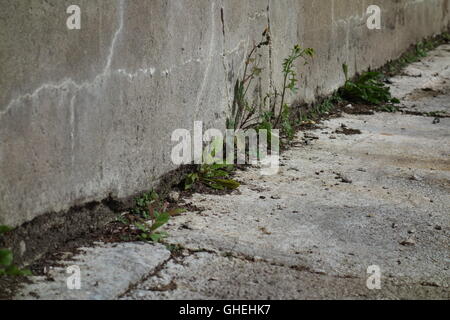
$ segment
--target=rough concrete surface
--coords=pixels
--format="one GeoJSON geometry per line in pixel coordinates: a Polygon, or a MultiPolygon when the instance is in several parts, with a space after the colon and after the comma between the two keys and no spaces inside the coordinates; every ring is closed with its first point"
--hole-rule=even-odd
{"type": "MultiPolygon", "coordinates": [[[[141,259],[146,259],[147,276],[140,281],[142,269],[129,288],[116,295],[109,293],[103,298],[138,299],[358,299],[449,299],[450,261],[449,239],[450,227],[450,63],[450,45],[445,45],[432,52],[428,57],[406,68],[403,75],[392,79],[392,90],[402,98],[402,112],[367,115],[345,115],[322,122],[318,130],[298,133],[296,146],[282,154],[282,165],[278,175],[261,177],[259,168],[254,167],[239,173],[237,179],[244,183],[238,190],[227,196],[196,194],[189,200],[203,211],[188,212],[172,220],[166,228],[170,235],[168,242],[183,246],[181,254],[168,258],[168,251],[147,245],[150,257],[130,257],[129,264],[139,264],[141,259]],[[382,274],[382,290],[370,290],[366,288],[367,268],[373,265],[379,266],[382,274]],[[405,113],[412,110],[440,110],[439,123],[430,114],[414,115],[405,113]],[[335,133],[342,125],[361,130],[361,134],[347,135],[335,133]],[[415,96],[416,92],[429,92],[436,89],[436,96],[423,95],[415,96]]],[[[50,284],[37,278],[37,283],[30,288],[42,298],[57,296],[61,298],[86,297],[82,292],[75,296],[67,291],[64,280],[50,284]]],[[[125,273],[124,279],[130,278],[131,266],[122,271],[120,264],[105,276],[101,273],[86,275],[87,287],[98,282],[97,298],[114,280],[107,275],[125,273]]],[[[104,254],[125,255],[128,251],[111,248],[104,254]]],[[[127,249],[146,248],[143,244],[126,244],[127,249]]]]}
{"type": "Polygon", "coordinates": [[[302,76],[299,94],[291,99],[308,101],[331,92],[343,84],[342,63],[348,63],[351,74],[383,65],[387,60],[396,58],[413,43],[446,30],[450,24],[449,0],[383,0],[377,2],[382,10],[382,30],[370,30],[366,27],[367,9],[372,0],[282,0],[110,0],[77,0],[81,10],[81,30],[68,30],[66,26],[67,8],[74,1],[64,0],[2,0],[0,4],[0,193],[0,224],[16,227],[48,212],[59,212],[92,201],[99,201],[110,196],[121,199],[149,189],[156,184],[161,176],[175,167],[170,160],[172,131],[179,128],[192,129],[195,120],[204,122],[205,127],[223,128],[232,97],[233,85],[243,68],[246,54],[254,41],[260,41],[262,31],[270,27],[273,43],[262,51],[265,71],[260,82],[262,88],[251,90],[255,96],[264,94],[272,84],[279,85],[281,77],[281,63],[296,43],[313,48],[318,52],[309,65],[299,67],[298,74],[302,76]]]}
{"type": "Polygon", "coordinates": [[[122,243],[110,245],[99,244],[92,248],[79,248],[81,254],[67,261],[63,261],[56,266],[48,269],[46,275],[35,279],[36,283],[27,287],[17,298],[21,299],[29,297],[56,300],[65,299],[88,300],[113,299],[127,291],[130,285],[139,281],[148,276],[149,272],[170,258],[170,253],[161,245],[155,245],[144,243],[122,243]],[[81,278],[81,290],[69,290],[68,282],[73,285],[72,279],[74,275],[74,271],[68,268],[72,266],[79,267],[81,278]]]}

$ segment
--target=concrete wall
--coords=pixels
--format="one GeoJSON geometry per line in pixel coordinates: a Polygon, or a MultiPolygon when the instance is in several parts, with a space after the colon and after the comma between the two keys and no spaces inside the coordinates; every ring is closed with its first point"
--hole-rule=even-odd
{"type": "Polygon", "coordinates": [[[296,42],[314,48],[317,54],[313,62],[300,70],[304,72],[298,97],[292,98],[312,101],[316,96],[330,93],[344,83],[341,64],[347,62],[352,73],[380,66],[390,59],[398,57],[407,47],[425,37],[441,32],[449,26],[450,0],[172,0],[0,0],[0,224],[17,226],[46,212],[61,211],[88,201],[105,199],[109,194],[120,199],[144,190],[157,182],[160,176],[174,168],[170,160],[171,147],[170,136],[175,128],[192,128],[194,120],[203,120],[206,127],[223,128],[232,94],[232,85],[243,66],[243,59],[251,42],[259,40],[263,30],[270,24],[273,41],[269,55],[269,47],[263,50],[267,77],[261,81],[264,90],[272,83],[280,82],[281,61],[296,42]],[[366,26],[366,9],[371,3],[382,7],[382,30],[369,31],[366,26]],[[82,8],[82,30],[67,30],[66,25],[66,8],[73,3],[82,8]]]}

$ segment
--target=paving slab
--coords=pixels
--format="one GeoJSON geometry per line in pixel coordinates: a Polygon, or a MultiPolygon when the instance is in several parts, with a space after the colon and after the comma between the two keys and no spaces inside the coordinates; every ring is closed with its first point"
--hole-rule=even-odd
{"type": "Polygon", "coordinates": [[[170,257],[170,252],[166,250],[164,246],[145,243],[121,243],[117,244],[100,244],[91,248],[80,248],[78,254],[66,261],[61,261],[58,265],[48,270],[45,276],[33,277],[33,283],[26,286],[16,298],[30,300],[36,299],[53,300],[107,300],[116,298],[127,291],[132,284],[137,283],[150,274],[159,266],[165,263],[170,257]],[[78,288],[74,276],[77,276],[74,266],[79,268],[80,279],[78,288]]]}
{"type": "Polygon", "coordinates": [[[251,261],[229,257],[220,256],[205,252],[199,252],[179,261],[170,261],[155,277],[149,278],[120,299],[127,300],[160,300],[173,299],[184,300],[188,299],[211,300],[244,300],[305,299],[309,300],[328,299],[394,299],[401,297],[405,299],[441,297],[446,294],[446,289],[430,285],[412,284],[400,279],[389,279],[385,282],[381,291],[367,289],[365,279],[354,277],[336,277],[328,275],[318,274],[305,270],[290,268],[261,261],[251,261]]]}

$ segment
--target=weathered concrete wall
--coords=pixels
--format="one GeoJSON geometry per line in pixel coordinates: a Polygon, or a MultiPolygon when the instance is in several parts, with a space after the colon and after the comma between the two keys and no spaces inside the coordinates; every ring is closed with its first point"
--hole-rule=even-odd
{"type": "Polygon", "coordinates": [[[299,71],[304,72],[298,98],[311,102],[316,96],[330,93],[343,83],[342,63],[348,63],[352,73],[380,66],[390,59],[395,58],[411,44],[448,28],[450,0],[210,0],[95,0],[0,0],[0,224],[17,226],[46,212],[65,210],[74,205],[104,198],[110,194],[122,198],[144,190],[156,183],[161,175],[174,168],[170,160],[172,131],[177,128],[192,128],[194,120],[203,120],[206,127],[223,128],[232,94],[232,84],[243,67],[243,59],[252,41],[258,41],[263,30],[270,25],[273,41],[272,46],[264,51],[268,78],[262,79],[263,88],[279,81],[282,60],[295,43],[314,48],[317,54],[313,62],[299,71]],[[366,26],[366,9],[371,3],[382,7],[382,30],[369,30],[366,26]],[[72,4],[80,5],[82,12],[82,30],[67,30],[66,25],[66,8],[72,4]]]}

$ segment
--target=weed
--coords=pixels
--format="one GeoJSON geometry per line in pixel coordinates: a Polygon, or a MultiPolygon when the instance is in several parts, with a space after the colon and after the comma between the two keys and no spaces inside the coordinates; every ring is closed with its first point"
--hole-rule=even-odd
{"type": "Polygon", "coordinates": [[[257,76],[260,76],[263,70],[259,65],[261,56],[257,51],[262,47],[270,44],[271,39],[270,34],[270,30],[266,29],[263,34],[263,40],[259,43],[254,45],[247,57],[244,72],[242,77],[235,82],[233,102],[231,108],[231,116],[227,120],[227,129],[244,130],[251,128],[258,130],[264,129],[268,131],[270,140],[270,133],[272,129],[280,129],[282,135],[290,139],[294,137],[294,132],[291,109],[286,102],[288,92],[296,93],[298,80],[296,71],[294,69],[295,62],[300,59],[304,59],[306,64],[306,58],[314,56],[314,50],[311,48],[302,49],[299,45],[295,45],[291,51],[290,55],[283,61],[283,82],[280,89],[275,88],[272,92],[267,93],[261,106],[247,100],[247,93],[252,82],[257,76]]]}
{"type": "Polygon", "coordinates": [[[240,185],[238,182],[228,178],[232,169],[234,168],[234,166],[225,164],[205,164],[200,166],[198,171],[194,173],[188,174],[185,179],[184,184],[185,190],[191,189],[195,183],[199,182],[211,188],[218,190],[223,190],[227,189],[232,190],[237,189],[240,185]]]}
{"type": "Polygon", "coordinates": [[[445,31],[442,35],[443,41],[446,42],[450,42],[450,33],[446,32],[445,31]]]}
{"type": "Polygon", "coordinates": [[[142,217],[144,219],[148,219],[150,218],[149,211],[149,205],[153,203],[154,202],[159,201],[159,197],[157,193],[153,191],[149,191],[151,192],[145,193],[139,197],[135,198],[135,206],[131,211],[132,214],[142,217]]]}
{"type": "Polygon", "coordinates": [[[330,112],[332,110],[333,106],[333,99],[331,98],[326,98],[323,102],[315,106],[315,108],[314,113],[318,115],[319,115],[330,112]]]}
{"type": "Polygon", "coordinates": [[[118,222],[125,225],[129,224],[129,222],[123,215],[119,215],[115,220],[115,222],[118,222]]]}
{"type": "Polygon", "coordinates": [[[292,109],[286,102],[288,92],[295,93],[298,91],[297,85],[298,81],[296,72],[294,69],[294,65],[297,60],[303,59],[306,66],[307,62],[306,58],[314,56],[314,50],[311,48],[302,49],[299,45],[295,45],[291,51],[290,55],[283,61],[283,81],[281,91],[275,88],[273,92],[266,95],[265,103],[268,101],[268,111],[262,112],[260,116],[260,121],[255,128],[260,129],[265,129],[269,132],[273,129],[280,129],[281,135],[289,141],[293,139],[295,132],[294,126],[295,122],[292,115],[292,109]]]}
{"type": "Polygon", "coordinates": [[[296,93],[298,89],[296,86],[298,82],[297,75],[293,67],[295,62],[300,58],[305,59],[305,65],[306,63],[306,57],[313,57],[315,51],[311,48],[302,49],[299,45],[295,45],[290,54],[283,62],[283,83],[281,96],[281,100],[279,110],[279,114],[274,124],[274,128],[278,128],[279,123],[284,116],[282,115],[290,108],[285,104],[286,94],[289,89],[292,93],[296,93]]]}
{"type": "Polygon", "coordinates": [[[137,229],[141,232],[137,239],[145,241],[151,240],[150,241],[158,242],[169,235],[165,232],[161,231],[155,231],[159,228],[166,224],[170,219],[170,214],[166,212],[159,213],[155,211],[155,217],[151,220],[151,224],[146,223],[148,222],[143,223],[135,222],[134,224],[137,229]]]}
{"type": "MultiPolygon", "coordinates": [[[[27,276],[31,275],[31,271],[26,269],[21,269],[17,267],[17,266],[13,264],[13,254],[11,250],[7,249],[0,249],[0,277],[5,275],[10,276],[27,276]]],[[[0,228],[0,235],[1,235],[12,230],[10,227],[1,225],[0,228]]]]}
{"type": "Polygon", "coordinates": [[[295,132],[295,130],[291,122],[291,108],[287,105],[285,105],[281,114],[281,130],[285,137],[290,141],[294,138],[295,132]]]}
{"type": "Polygon", "coordinates": [[[8,232],[13,230],[13,229],[9,227],[4,225],[0,225],[0,235],[1,235],[8,232]]]}
{"type": "Polygon", "coordinates": [[[335,105],[343,101],[343,100],[337,92],[335,92],[332,96],[325,98],[322,102],[317,104],[313,106],[311,111],[307,114],[302,117],[301,122],[305,122],[316,119],[322,115],[330,113],[333,109],[335,105]]]}
{"type": "Polygon", "coordinates": [[[187,190],[191,189],[197,182],[201,183],[206,186],[216,190],[226,190],[224,189],[232,190],[237,189],[240,185],[236,180],[228,179],[235,166],[228,164],[223,164],[223,159],[218,158],[217,155],[221,147],[224,143],[221,139],[216,139],[210,144],[209,149],[205,149],[202,156],[203,164],[199,166],[197,171],[186,175],[184,182],[184,189],[187,190]]]}
{"type": "MultiPolygon", "coordinates": [[[[136,206],[131,212],[135,221],[131,223],[139,232],[138,239],[144,241],[151,241],[158,242],[169,235],[166,232],[156,231],[168,222],[172,216],[178,215],[185,211],[182,209],[168,209],[168,203],[163,201],[156,192],[151,191],[135,199],[136,206]]],[[[121,216],[116,220],[129,226],[130,222],[125,217],[121,216]]]]}
{"type": "Polygon", "coordinates": [[[266,29],[263,34],[263,38],[261,42],[254,44],[246,59],[244,72],[242,78],[236,80],[234,88],[234,96],[231,111],[231,116],[227,120],[227,128],[236,130],[240,129],[244,129],[254,121],[259,117],[256,115],[258,108],[254,103],[250,103],[247,99],[247,94],[253,80],[260,75],[263,69],[258,66],[261,59],[261,54],[257,53],[259,49],[270,44],[270,33],[268,29],[266,29]]]}
{"type": "Polygon", "coordinates": [[[346,81],[343,87],[338,90],[341,97],[351,102],[367,103],[375,105],[400,103],[400,101],[392,96],[390,92],[390,88],[382,81],[383,77],[382,73],[378,72],[370,71],[363,74],[354,81],[350,80],[348,76],[348,68],[346,64],[344,64],[343,69],[346,79],[346,81]]]}

